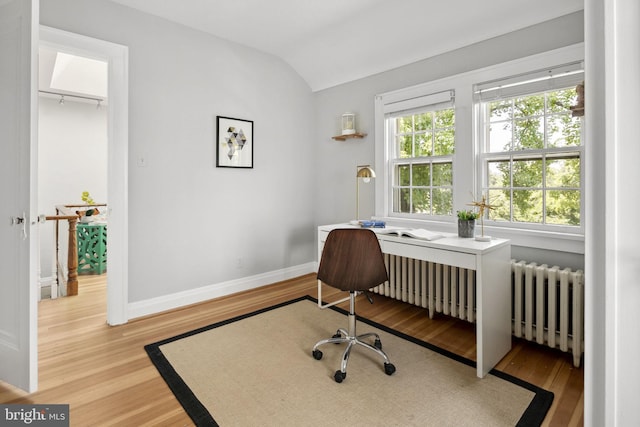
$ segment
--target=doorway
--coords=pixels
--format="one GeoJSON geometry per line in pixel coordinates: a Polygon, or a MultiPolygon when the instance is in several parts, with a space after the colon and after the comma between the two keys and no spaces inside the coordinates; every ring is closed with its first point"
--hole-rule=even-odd
{"type": "MultiPolygon", "coordinates": [[[[44,26],[40,26],[40,47],[71,55],[106,62],[108,70],[108,108],[104,108],[106,112],[106,199],[108,203],[107,213],[109,224],[109,231],[107,243],[109,270],[107,278],[107,323],[111,325],[126,323],[128,319],[127,312],[128,284],[128,254],[127,250],[128,236],[127,182],[128,172],[127,164],[128,140],[128,48],[124,46],[44,26]]],[[[75,190],[72,202],[82,196],[75,190]]],[[[91,188],[82,187],[81,194],[84,190],[91,192],[91,188]]],[[[70,157],[74,157],[74,153],[66,153],[70,157]]],[[[80,157],[73,161],[84,161],[80,157]]],[[[40,209],[49,209],[47,205],[40,209]]],[[[97,101],[92,108],[97,108],[97,101]]]]}
{"type": "MultiPolygon", "coordinates": [[[[39,46],[38,159],[38,210],[49,217],[65,213],[58,210],[61,205],[79,205],[69,208],[70,213],[88,210],[80,205],[107,202],[107,155],[108,151],[107,122],[108,100],[107,95],[108,63],[101,60],[73,55],[45,46],[39,46]]],[[[64,219],[48,221],[39,228],[40,280],[41,287],[40,298],[45,299],[66,296],[66,284],[68,277],[69,221],[64,219]]],[[[90,211],[93,215],[85,216],[77,226],[78,248],[82,256],[77,274],[104,274],[106,266],[105,236],[108,228],[106,207],[100,206],[90,211]]]]}

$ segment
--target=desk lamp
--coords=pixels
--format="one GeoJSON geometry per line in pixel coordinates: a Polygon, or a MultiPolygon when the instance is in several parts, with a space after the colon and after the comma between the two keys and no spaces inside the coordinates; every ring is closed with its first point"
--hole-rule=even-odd
{"type": "Polygon", "coordinates": [[[359,183],[361,178],[366,183],[370,182],[371,178],[375,178],[376,177],[375,173],[372,168],[368,165],[357,165],[356,184],[356,221],[359,221],[359,183]]]}

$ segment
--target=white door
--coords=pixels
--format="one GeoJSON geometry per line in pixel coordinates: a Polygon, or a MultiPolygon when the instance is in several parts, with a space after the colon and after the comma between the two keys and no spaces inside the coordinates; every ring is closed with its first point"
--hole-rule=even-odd
{"type": "Polygon", "coordinates": [[[0,0],[0,331],[0,379],[29,392],[35,391],[37,387],[37,308],[36,279],[37,245],[37,207],[31,198],[38,193],[31,187],[38,182],[34,177],[36,169],[31,154],[37,141],[37,102],[35,90],[38,36],[38,0],[0,0]]]}

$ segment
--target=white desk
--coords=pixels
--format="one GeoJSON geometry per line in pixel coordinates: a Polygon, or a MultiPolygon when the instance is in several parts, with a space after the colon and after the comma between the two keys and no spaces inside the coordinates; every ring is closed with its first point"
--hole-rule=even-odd
{"type": "MultiPolygon", "coordinates": [[[[383,234],[377,234],[383,253],[475,270],[476,274],[476,342],[477,376],[482,378],[502,359],[511,348],[511,301],[510,240],[494,239],[488,242],[482,242],[471,239],[460,238],[454,234],[442,233],[446,237],[432,241],[428,241],[405,237],[400,237],[383,234]]],[[[318,261],[320,259],[325,240],[331,230],[337,228],[356,228],[348,224],[318,226],[318,261]]],[[[318,282],[318,303],[321,309],[337,303],[322,305],[321,282],[318,282]]],[[[380,230],[370,229],[375,232],[380,230]]]]}

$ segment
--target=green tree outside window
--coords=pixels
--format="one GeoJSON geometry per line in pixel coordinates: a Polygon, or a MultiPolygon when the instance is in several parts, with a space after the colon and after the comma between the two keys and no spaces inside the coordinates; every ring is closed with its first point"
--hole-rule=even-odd
{"type": "Polygon", "coordinates": [[[455,147],[455,116],[453,107],[436,111],[429,111],[395,118],[395,127],[396,155],[398,159],[407,159],[395,165],[394,212],[433,215],[450,215],[453,211],[453,170],[451,157],[455,147]]]}

